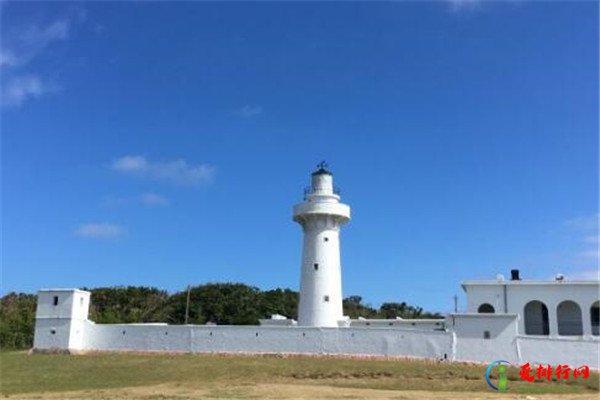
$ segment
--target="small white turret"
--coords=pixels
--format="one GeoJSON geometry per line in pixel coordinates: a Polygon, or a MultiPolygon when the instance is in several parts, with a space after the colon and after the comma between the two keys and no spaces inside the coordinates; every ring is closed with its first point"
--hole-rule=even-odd
{"type": "Polygon", "coordinates": [[[87,321],[90,301],[90,292],[77,289],[42,289],[38,292],[34,341],[34,350],[82,350],[84,346],[84,332],[87,321]]]}
{"type": "Polygon", "coordinates": [[[342,301],[340,246],[339,234],[341,225],[350,220],[350,206],[340,203],[339,191],[333,187],[333,174],[326,169],[325,163],[321,163],[316,171],[312,173],[311,186],[305,190],[305,201],[295,206],[293,212],[293,219],[302,226],[304,235],[301,271],[300,298],[298,317],[298,326],[336,327],[344,324],[342,301]]]}

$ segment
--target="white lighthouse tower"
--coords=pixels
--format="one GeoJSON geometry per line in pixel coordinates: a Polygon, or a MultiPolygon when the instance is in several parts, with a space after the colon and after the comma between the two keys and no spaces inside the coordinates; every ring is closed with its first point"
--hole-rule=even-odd
{"type": "Polygon", "coordinates": [[[341,225],[350,220],[350,206],[340,203],[339,191],[334,189],[332,173],[326,169],[326,165],[323,161],[312,174],[311,186],[305,190],[304,202],[294,206],[293,219],[301,225],[304,233],[301,272],[300,298],[298,314],[298,326],[338,327],[344,320],[342,302],[340,248],[339,234],[341,225]]]}

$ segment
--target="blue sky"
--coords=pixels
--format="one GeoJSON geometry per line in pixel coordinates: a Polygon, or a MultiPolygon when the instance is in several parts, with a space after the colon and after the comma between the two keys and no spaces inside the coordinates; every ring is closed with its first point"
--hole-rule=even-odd
{"type": "Polygon", "coordinates": [[[461,280],[490,278],[518,267],[525,278],[547,279],[560,272],[571,278],[594,277],[598,267],[598,6],[596,2],[454,1],[430,2],[360,3],[209,3],[189,2],[1,3],[2,141],[2,291],[34,291],[40,288],[121,285],[149,285],[176,291],[191,283],[238,281],[264,288],[298,287],[302,230],[291,221],[291,206],[300,201],[311,171],[320,160],[328,161],[345,202],[352,206],[353,219],[342,232],[343,295],[361,295],[370,304],[400,300],[438,311],[449,311],[461,280]]]}

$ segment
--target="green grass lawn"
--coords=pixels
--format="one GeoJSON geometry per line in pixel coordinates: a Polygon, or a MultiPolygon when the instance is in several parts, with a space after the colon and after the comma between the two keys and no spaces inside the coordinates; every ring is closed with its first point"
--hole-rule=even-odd
{"type": "MultiPolygon", "coordinates": [[[[39,354],[29,355],[25,352],[4,352],[0,354],[1,382],[1,392],[4,396],[16,394],[108,389],[167,384],[178,386],[201,387],[216,385],[232,387],[263,383],[324,385],[337,387],[397,390],[464,391],[490,391],[484,379],[485,366],[456,363],[438,363],[430,361],[341,359],[312,357],[300,357],[218,356],[194,354],[154,354],[108,353],[76,356],[39,354]]],[[[599,377],[596,373],[585,380],[580,378],[575,380],[531,383],[518,380],[518,370],[513,368],[509,372],[508,390],[513,393],[589,393],[598,392],[599,377]]]]}

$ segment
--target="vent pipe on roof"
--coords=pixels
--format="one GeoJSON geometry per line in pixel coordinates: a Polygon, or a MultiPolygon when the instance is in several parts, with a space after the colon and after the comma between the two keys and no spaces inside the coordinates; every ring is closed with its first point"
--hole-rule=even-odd
{"type": "Polygon", "coordinates": [[[521,280],[520,275],[520,271],[517,269],[512,269],[511,272],[511,280],[521,280]]]}

